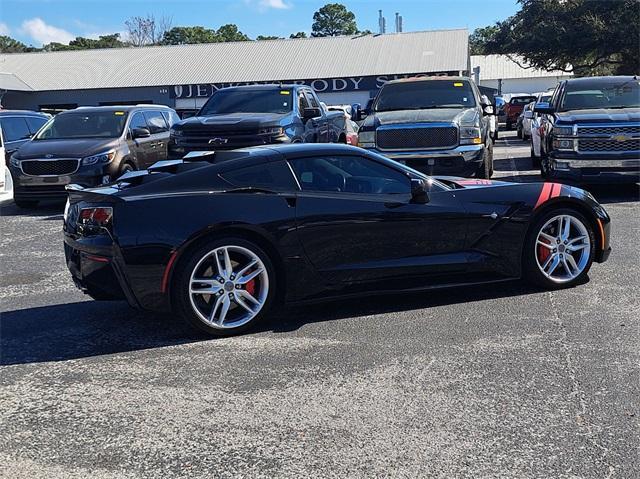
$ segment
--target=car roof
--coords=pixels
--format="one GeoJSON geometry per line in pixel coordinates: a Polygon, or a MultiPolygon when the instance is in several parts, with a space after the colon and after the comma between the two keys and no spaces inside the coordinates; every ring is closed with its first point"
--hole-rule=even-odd
{"type": "Polygon", "coordinates": [[[48,117],[48,115],[44,113],[28,110],[6,110],[2,109],[0,112],[0,116],[29,116],[48,117]]]}
{"type": "Polygon", "coordinates": [[[165,110],[171,110],[171,108],[165,105],[140,104],[138,105],[121,105],[99,106],[81,106],[77,108],[70,110],[62,111],[59,115],[80,111],[88,113],[96,112],[113,111],[123,111],[128,112],[141,109],[148,110],[152,109],[165,110]]]}
{"type": "Polygon", "coordinates": [[[640,77],[636,76],[606,76],[590,77],[574,78],[563,80],[568,84],[574,85],[587,84],[593,85],[604,84],[609,84],[617,82],[639,80],[640,77]]]}
{"type": "Polygon", "coordinates": [[[411,83],[419,81],[470,81],[470,77],[460,76],[427,76],[423,77],[410,77],[387,81],[385,85],[389,84],[402,83],[411,83]]]}

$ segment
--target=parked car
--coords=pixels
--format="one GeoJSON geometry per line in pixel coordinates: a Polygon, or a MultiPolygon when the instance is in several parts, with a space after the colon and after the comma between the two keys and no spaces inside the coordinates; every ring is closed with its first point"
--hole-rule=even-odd
{"type": "Polygon", "coordinates": [[[533,117],[533,107],[536,101],[534,101],[524,106],[523,110],[518,118],[516,129],[517,133],[517,137],[526,141],[531,135],[531,121],[533,117]]]}
{"type": "Polygon", "coordinates": [[[475,175],[482,178],[490,178],[493,173],[493,142],[491,138],[489,116],[493,114],[493,106],[483,101],[476,85],[467,77],[426,77],[390,81],[381,88],[372,106],[371,112],[362,123],[358,133],[360,146],[385,155],[420,171],[430,174],[448,174],[462,176],[475,175]]]}
{"type": "Polygon", "coordinates": [[[511,130],[517,122],[519,115],[523,112],[524,106],[536,99],[534,95],[518,95],[516,96],[512,96],[509,101],[505,104],[504,108],[505,116],[506,130],[511,130]]]}
{"type": "Polygon", "coordinates": [[[174,125],[171,131],[170,154],[171,158],[179,158],[190,152],[224,150],[262,145],[288,143],[305,143],[346,142],[345,117],[343,112],[333,111],[325,111],[312,88],[304,85],[251,85],[219,89],[211,96],[195,117],[184,120],[174,125]]]}
{"type": "Polygon", "coordinates": [[[166,161],[145,171],[125,174],[118,184],[86,189],[70,186],[64,222],[65,257],[75,284],[95,299],[124,299],[137,308],[174,313],[211,335],[235,334],[258,324],[276,302],[314,301],[347,295],[391,293],[523,278],[549,289],[578,285],[584,280],[593,261],[604,262],[609,254],[610,218],[588,192],[558,184],[520,183],[427,176],[375,153],[345,145],[284,145],[207,154],[198,159],[166,161]]]}
{"type": "MultiPolygon", "coordinates": [[[[541,114],[535,111],[535,103],[532,112],[530,146],[530,154],[534,167],[539,168],[540,166],[540,138],[541,114]]],[[[536,103],[547,103],[550,101],[553,91],[542,93],[537,96],[536,103]]]]}
{"type": "Polygon", "coordinates": [[[138,105],[132,106],[83,107],[60,113],[53,118],[29,141],[25,143],[12,155],[9,166],[14,186],[14,199],[17,206],[26,208],[35,207],[40,200],[66,198],[65,186],[71,182],[85,186],[94,186],[109,182],[127,171],[143,169],[160,160],[167,159],[167,147],[170,126],[179,119],[173,109],[158,105],[138,105]]]}
{"type": "Polygon", "coordinates": [[[24,143],[28,142],[51,117],[47,114],[33,111],[21,110],[0,110],[0,125],[2,144],[4,150],[4,154],[3,158],[8,162],[12,154],[20,148],[24,143]]]}
{"type": "Polygon", "coordinates": [[[543,176],[557,178],[580,183],[640,182],[640,82],[638,76],[610,76],[606,77],[579,78],[564,80],[558,85],[549,104],[537,103],[535,110],[544,115],[541,131],[541,172],[543,176]]]}
{"type": "Polygon", "coordinates": [[[506,122],[506,115],[504,109],[506,102],[504,98],[500,96],[494,97],[495,101],[495,113],[497,120],[498,124],[506,122]]]}

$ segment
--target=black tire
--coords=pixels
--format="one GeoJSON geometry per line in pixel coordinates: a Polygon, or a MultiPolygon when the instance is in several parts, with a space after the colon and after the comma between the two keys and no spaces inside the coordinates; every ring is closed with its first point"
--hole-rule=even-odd
{"type": "Polygon", "coordinates": [[[137,170],[136,169],[134,165],[128,162],[127,162],[123,164],[120,170],[120,176],[124,175],[126,173],[133,171],[137,170]]]}
{"type": "Polygon", "coordinates": [[[497,139],[498,141],[499,136],[499,132],[497,129],[494,133],[493,137],[494,143],[497,139]]]}
{"type": "Polygon", "coordinates": [[[14,202],[17,207],[21,209],[32,209],[36,208],[38,204],[37,200],[14,199],[14,202]]]}
{"type": "Polygon", "coordinates": [[[519,126],[516,131],[516,134],[517,138],[522,139],[523,139],[523,132],[521,128],[519,126]]]}
{"type": "Polygon", "coordinates": [[[539,161],[540,173],[542,177],[543,178],[548,178],[550,175],[548,161],[548,157],[542,155],[539,161]]]}
{"type": "Polygon", "coordinates": [[[513,124],[512,123],[507,121],[506,124],[506,130],[511,130],[513,126],[513,124]]]}
{"type": "MultiPolygon", "coordinates": [[[[217,336],[229,336],[239,334],[256,326],[267,316],[274,300],[277,288],[275,271],[272,260],[266,252],[253,242],[237,237],[228,236],[213,239],[186,253],[177,266],[171,282],[172,306],[174,312],[192,326],[210,335],[217,336]],[[191,275],[202,259],[209,253],[223,246],[244,248],[258,257],[264,266],[267,277],[267,294],[262,306],[256,314],[243,324],[237,327],[229,327],[221,328],[205,322],[194,309],[189,292],[190,288],[191,275]]],[[[235,294],[235,290],[223,288],[223,294],[235,294]]],[[[202,305],[210,305],[211,295],[207,304],[202,297],[202,305]]],[[[239,312],[243,312],[238,303],[234,303],[239,312]]]]}
{"type": "Polygon", "coordinates": [[[483,155],[482,164],[478,168],[476,172],[476,177],[483,179],[490,179],[492,176],[494,171],[493,166],[493,147],[491,142],[489,142],[489,145],[486,145],[483,151],[483,155]]]}
{"type": "Polygon", "coordinates": [[[532,161],[532,165],[534,169],[536,168],[540,168],[540,157],[536,156],[535,153],[533,146],[534,145],[531,145],[530,152],[530,156],[532,161]]]}
{"type": "Polygon", "coordinates": [[[585,282],[590,268],[594,259],[596,244],[594,231],[591,222],[585,218],[583,214],[578,211],[571,208],[560,208],[558,209],[551,209],[544,212],[534,220],[525,238],[522,263],[523,267],[523,277],[528,281],[536,285],[546,289],[558,289],[571,287],[585,282]],[[540,269],[537,263],[536,256],[536,251],[538,235],[541,229],[549,220],[558,215],[566,215],[571,216],[580,221],[587,231],[590,243],[590,249],[587,261],[581,273],[569,281],[560,283],[553,281],[545,276],[540,269]]]}

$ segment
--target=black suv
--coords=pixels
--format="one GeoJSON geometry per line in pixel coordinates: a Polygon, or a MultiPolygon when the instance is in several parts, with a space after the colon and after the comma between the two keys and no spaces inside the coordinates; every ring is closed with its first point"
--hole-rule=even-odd
{"type": "Polygon", "coordinates": [[[542,114],[541,145],[541,172],[543,176],[567,180],[578,183],[640,182],[640,78],[636,76],[612,76],[570,79],[560,82],[549,103],[537,103],[533,110],[542,114]]]}
{"type": "Polygon", "coordinates": [[[174,110],[161,105],[137,105],[133,106],[84,107],[60,113],[52,119],[28,142],[12,155],[9,164],[14,186],[14,200],[18,207],[34,207],[39,200],[66,198],[65,185],[73,183],[88,187],[110,182],[125,172],[145,168],[158,161],[167,159],[169,128],[180,119],[174,110]]]}

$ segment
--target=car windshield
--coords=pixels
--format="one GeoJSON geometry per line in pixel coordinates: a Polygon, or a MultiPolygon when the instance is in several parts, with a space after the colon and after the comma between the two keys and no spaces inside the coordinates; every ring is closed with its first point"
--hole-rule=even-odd
{"type": "Polygon", "coordinates": [[[70,139],[87,138],[115,138],[120,136],[123,131],[127,116],[125,112],[121,111],[106,111],[104,112],[77,112],[60,114],[56,116],[43,127],[38,133],[34,140],[70,139]]]}
{"type": "Polygon", "coordinates": [[[622,80],[607,82],[590,82],[568,83],[566,90],[561,102],[559,110],[563,111],[583,109],[596,109],[627,108],[640,107],[640,81],[633,79],[626,79],[622,80]]]}
{"type": "Polygon", "coordinates": [[[375,111],[413,110],[435,108],[467,108],[476,106],[475,100],[469,81],[453,80],[429,80],[425,81],[390,83],[385,85],[380,92],[374,107],[375,111]]]}
{"type": "Polygon", "coordinates": [[[292,89],[264,89],[258,90],[236,89],[224,89],[215,92],[212,96],[202,108],[198,114],[200,116],[235,113],[268,113],[285,114],[292,110],[292,89]]]}
{"type": "Polygon", "coordinates": [[[512,105],[525,105],[533,101],[535,101],[536,97],[531,97],[528,96],[524,97],[515,97],[511,99],[509,103],[512,105]]]}

